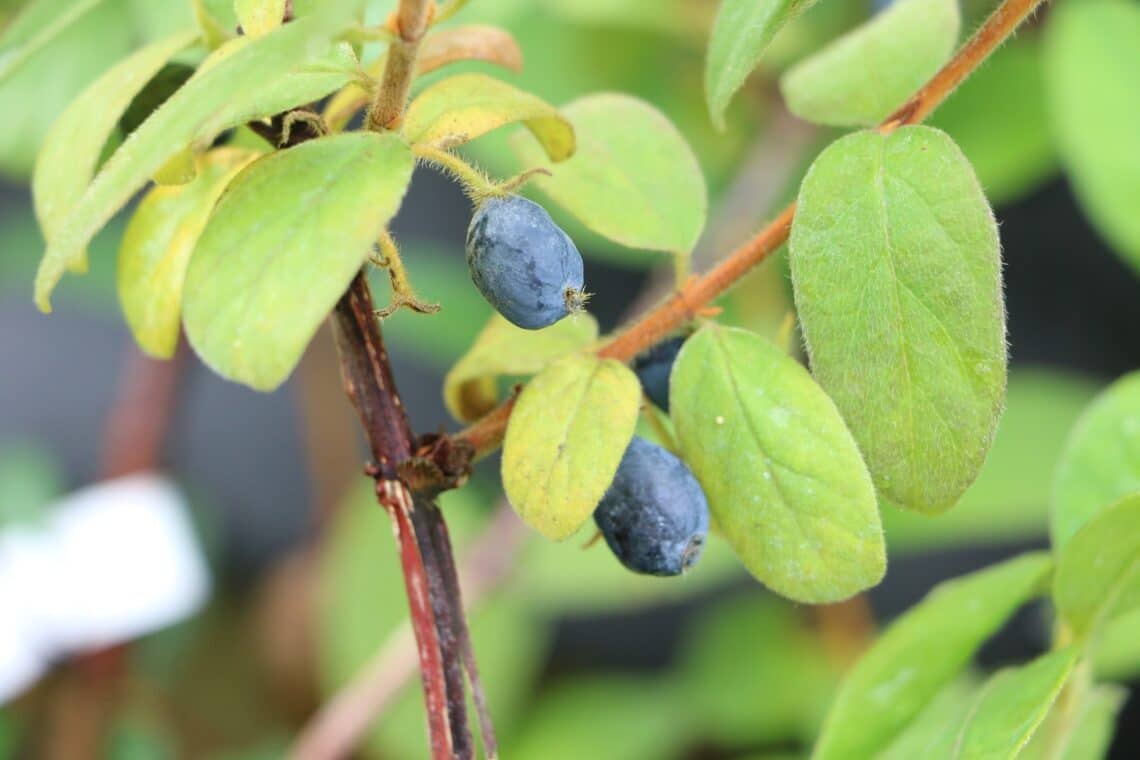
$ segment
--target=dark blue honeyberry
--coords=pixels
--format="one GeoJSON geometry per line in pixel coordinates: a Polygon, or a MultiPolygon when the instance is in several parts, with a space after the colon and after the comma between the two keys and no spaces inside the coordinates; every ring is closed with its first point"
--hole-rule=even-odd
{"type": "Polygon", "coordinates": [[[471,220],[466,239],[467,264],[474,284],[497,311],[513,324],[526,329],[537,329],[546,327],[581,309],[584,302],[582,257],[573,242],[540,205],[519,196],[489,199],[482,203],[471,220]]]}
{"type": "Polygon", "coordinates": [[[642,385],[644,392],[653,403],[667,413],[669,409],[669,384],[671,371],[685,338],[684,336],[678,336],[661,342],[636,357],[633,363],[633,368],[642,385]]]}
{"type": "Polygon", "coordinates": [[[640,437],[634,437],[623,456],[614,480],[594,513],[594,519],[614,554],[629,569],[638,573],[660,576],[680,575],[693,566],[699,558],[708,533],[709,515],[707,501],[701,486],[686,465],[677,457],[663,448],[640,437]]]}

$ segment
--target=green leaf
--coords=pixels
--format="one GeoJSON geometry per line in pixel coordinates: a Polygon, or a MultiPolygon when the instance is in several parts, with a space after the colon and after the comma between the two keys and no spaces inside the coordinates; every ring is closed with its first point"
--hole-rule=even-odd
{"type": "Polygon", "coordinates": [[[590,314],[580,314],[560,321],[542,330],[526,330],[515,326],[496,313],[491,319],[470,348],[445,377],[443,391],[446,404],[453,416],[462,421],[474,420],[493,409],[499,401],[497,379],[501,376],[522,376],[534,374],[561,356],[588,347],[598,338],[598,324],[590,314]]]}
{"type": "Polygon", "coordinates": [[[1043,655],[1028,664],[1002,670],[993,675],[983,687],[960,731],[952,754],[946,756],[957,760],[995,760],[999,758],[1014,758],[1029,741],[1046,716],[1077,662],[1079,655],[1078,647],[1070,647],[1043,655]]]}
{"type": "Polygon", "coordinates": [[[1045,74],[1053,127],[1063,161],[1082,207],[1109,244],[1136,269],[1140,271],[1140,216],[1136,212],[1136,198],[1140,197],[1140,122],[1140,62],[1140,6],[1128,0],[1089,0],[1085,2],[1061,4],[1049,19],[1045,40],[1045,74]]]}
{"type": "Polygon", "coordinates": [[[635,375],[621,363],[573,353],[543,369],[523,390],[512,413],[504,441],[502,461],[502,483],[509,500],[522,519],[545,536],[556,541],[570,537],[588,519],[610,485],[635,430],[641,397],[640,385],[635,375]]]}
{"type": "Polygon", "coordinates": [[[971,75],[932,116],[928,123],[949,133],[958,144],[976,171],[990,201],[998,205],[1021,197],[1036,187],[1056,170],[1058,157],[1049,125],[1039,38],[1026,36],[1012,40],[993,53],[983,66],[971,75]]]}
{"type": "Polygon", "coordinates": [[[740,329],[708,325],[685,342],[670,379],[672,412],[683,456],[703,486],[716,524],[751,573],[778,593],[798,601],[815,603],[842,600],[879,582],[885,570],[885,552],[875,494],[863,461],[835,406],[800,365],[759,336],[740,329]]]}
{"type": "Polygon", "coordinates": [[[1057,468],[1053,489],[1050,530],[1053,546],[1059,550],[1092,517],[1124,496],[1140,489],[1140,372],[1134,372],[1119,379],[1099,396],[1087,409],[1071,433],[1057,468]]]}
{"type": "Polygon", "coordinates": [[[960,18],[957,0],[896,0],[891,6],[861,26],[836,40],[814,55],[791,68],[780,79],[780,88],[790,112],[809,121],[836,126],[869,125],[879,123],[900,106],[950,58],[958,38],[960,18]]]}
{"type": "Polygon", "coordinates": [[[928,760],[950,755],[960,728],[967,718],[975,700],[978,688],[974,676],[968,672],[941,689],[895,739],[886,750],[875,755],[876,760],[914,760],[919,757],[928,760]]]}
{"type": "Polygon", "coordinates": [[[785,24],[814,4],[817,0],[722,0],[712,30],[707,53],[704,81],[706,99],[712,120],[719,127],[724,127],[724,113],[732,98],[756,66],[772,38],[785,24]]]}
{"type": "Polygon", "coordinates": [[[1010,374],[1006,403],[991,450],[978,477],[951,511],[934,517],[906,511],[889,506],[883,509],[883,521],[889,549],[915,551],[940,547],[1003,543],[1041,537],[1047,533],[1052,486],[1051,477],[1042,477],[1042,473],[1054,473],[1070,430],[1098,388],[1093,382],[1076,376],[1044,369],[1013,369],[1010,374]]]}
{"type": "Polygon", "coordinates": [[[401,130],[410,142],[447,149],[469,141],[507,124],[522,122],[540,143],[551,161],[563,161],[575,152],[575,132],[569,121],[552,106],[535,96],[484,74],[468,73],[449,77],[426,89],[408,107],[401,130]]]}
{"type": "Polygon", "coordinates": [[[522,135],[514,135],[510,144],[527,167],[547,166],[553,176],[537,176],[533,181],[545,194],[596,233],[628,247],[664,251],[687,255],[693,248],[703,228],[707,212],[707,195],[703,176],[691,149],[673,124],[651,105],[632,97],[609,93],[587,96],[565,106],[561,112],[573,123],[578,147],[573,157],[555,167],[546,162],[536,144],[522,135]]]}
{"type": "Polygon", "coordinates": [[[174,353],[178,342],[184,281],[193,250],[217,201],[233,177],[259,154],[242,149],[223,148],[201,156],[195,180],[186,185],[154,187],[137,207],[123,237],[119,251],[117,277],[119,298],[127,321],[140,347],[149,355],[169,359],[174,353]]]}
{"type": "MultiPolygon", "coordinates": [[[[135,97],[175,54],[193,42],[197,35],[196,30],[176,34],[143,48],[106,72],[73,101],[54,124],[45,139],[36,163],[32,184],[36,213],[45,237],[50,242],[65,225],[94,175],[105,144],[135,97]]],[[[81,253],[72,266],[85,268],[85,254],[81,253]]]]}
{"type": "Polygon", "coordinates": [[[346,9],[355,4],[350,0],[335,0],[325,13],[291,23],[257,40],[242,38],[240,48],[222,47],[205,61],[199,71],[132,134],[106,163],[72,209],[66,221],[49,241],[36,278],[36,302],[43,311],[50,310],[50,294],[66,269],[83,260],[83,252],[91,237],[173,156],[197,139],[209,142],[219,131],[254,117],[245,105],[251,91],[259,104],[265,102],[260,88],[276,92],[270,84],[314,53],[323,51],[348,18],[346,9]]]}
{"type": "Polygon", "coordinates": [[[0,40],[0,84],[40,50],[49,44],[95,7],[101,4],[104,0],[33,0],[24,6],[17,17],[4,27],[0,40]]]}
{"type": "Polygon", "coordinates": [[[204,362],[222,376],[264,391],[276,388],[289,375],[310,340],[368,256],[377,237],[399,207],[415,164],[409,148],[395,135],[360,132],[322,138],[265,157],[247,166],[230,184],[199,239],[185,277],[184,318],[187,337],[204,362]]]}
{"type": "Polygon", "coordinates": [[[790,239],[790,261],[797,308],[815,376],[839,408],[861,448],[880,493],[902,507],[931,515],[952,506],[978,475],[994,435],[1006,384],[1006,348],[998,234],[993,215],[967,161],[947,135],[929,127],[903,127],[886,136],[870,131],[852,134],[833,143],[816,159],[802,185],[790,239]]]}
{"type": "Polygon", "coordinates": [[[1125,681],[1134,680],[1140,673],[1140,609],[1135,609],[1111,619],[1099,632],[1092,653],[1096,676],[1102,680],[1125,681]]]}
{"type": "Polygon", "coordinates": [[[815,759],[869,757],[884,749],[967,664],[980,645],[1003,625],[1020,606],[1043,591],[1053,566],[1047,553],[1031,553],[938,585],[919,603],[895,621],[850,670],[834,702],[813,755],[815,759]]]}
{"type": "Polygon", "coordinates": [[[245,35],[256,38],[274,30],[282,25],[287,4],[287,0],[234,0],[234,6],[235,14],[245,35]]]}
{"type": "Polygon", "coordinates": [[[1041,726],[1023,752],[1018,756],[1019,760],[1097,760],[1108,757],[1117,717],[1128,696],[1128,689],[1113,685],[1100,685],[1084,696],[1076,707],[1074,717],[1067,716],[1057,708],[1063,708],[1064,700],[1057,703],[1045,724],[1041,726]],[[1050,733],[1055,729],[1064,733],[1062,740],[1054,747],[1057,733],[1050,733]],[[1063,723],[1071,723],[1067,728],[1063,723]]]}
{"type": "Polygon", "coordinates": [[[0,534],[12,527],[31,525],[45,520],[51,515],[51,503],[65,491],[65,481],[57,463],[45,451],[28,446],[13,446],[0,449],[0,534]]]}
{"type": "Polygon", "coordinates": [[[1084,636],[1103,623],[1140,605],[1140,493],[1134,493],[1124,498],[1086,523],[1060,551],[1054,586],[1054,602],[1061,617],[1078,636],[1084,636]]]}

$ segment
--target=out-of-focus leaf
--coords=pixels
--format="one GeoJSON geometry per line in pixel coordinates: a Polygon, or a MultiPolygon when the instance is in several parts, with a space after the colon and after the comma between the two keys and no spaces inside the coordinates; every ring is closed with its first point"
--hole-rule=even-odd
{"type": "Polygon", "coordinates": [[[35,54],[60,36],[104,0],[30,0],[21,10],[14,20],[7,25],[0,36],[0,84],[6,80],[35,54]]]}
{"type": "Polygon", "coordinates": [[[586,522],[609,487],[635,429],[641,397],[641,387],[634,373],[617,361],[572,353],[546,367],[529,383],[518,398],[505,435],[502,462],[502,485],[513,507],[524,521],[548,538],[556,541],[570,537],[586,522]]]}
{"type": "Polygon", "coordinates": [[[1084,696],[1072,716],[1058,714],[1059,704],[1055,704],[1054,709],[1018,758],[1022,760],[1098,760],[1107,757],[1115,730],[1117,717],[1128,696],[1128,689],[1113,685],[1100,685],[1084,696]],[[1067,731],[1059,747],[1053,747],[1057,729],[1067,731]],[[1056,725],[1058,721],[1072,721],[1065,729],[1056,725]]]}
{"type": "Polygon", "coordinates": [[[780,79],[780,88],[791,112],[809,121],[838,126],[872,125],[887,117],[948,60],[957,42],[960,20],[957,0],[899,0],[886,10],[787,71],[780,79]]]}
{"type": "Polygon", "coordinates": [[[1134,372],[1119,379],[1089,405],[1070,434],[1057,468],[1053,487],[1050,532],[1054,547],[1060,549],[1087,521],[1125,495],[1140,490],[1140,372],[1134,372]]]}
{"type": "Polygon", "coordinates": [[[523,65],[522,54],[517,43],[508,31],[499,27],[487,25],[467,25],[438,30],[432,33],[422,41],[417,57],[417,73],[422,75],[454,62],[475,60],[496,64],[515,72],[521,71],[523,65]]]}
{"type": "Polygon", "coordinates": [[[857,447],[834,405],[801,365],[762,338],[745,330],[708,325],[686,341],[679,354],[671,378],[672,413],[683,456],[705,489],[715,522],[750,572],[779,594],[810,603],[840,600],[877,583],[886,569],[883,538],[873,487],[857,447]]]}
{"type": "Polygon", "coordinates": [[[186,274],[183,316],[188,339],[202,359],[222,376],[264,391],[276,388],[291,372],[311,338],[362,265],[379,234],[400,206],[414,165],[410,149],[396,135],[361,132],[325,137],[263,158],[247,166],[230,183],[200,237],[186,274]]]}
{"type": "Polygon", "coordinates": [[[534,374],[559,357],[587,347],[596,340],[598,333],[597,321],[588,314],[578,314],[540,330],[528,330],[516,327],[496,313],[491,319],[467,352],[448,373],[444,380],[443,392],[446,405],[453,416],[464,421],[474,420],[493,409],[498,402],[497,381],[500,376],[520,376],[534,374]]]}
{"type": "Polygon", "coordinates": [[[1048,529],[1052,481],[1045,474],[1054,473],[1070,430],[1085,407],[1095,394],[1098,386],[1091,380],[1042,369],[1013,369],[1010,374],[1005,407],[991,449],[978,478],[951,510],[938,516],[926,516],[884,505],[883,522],[890,549],[913,551],[939,547],[1020,540],[1045,534],[1048,529]]]}
{"type": "Polygon", "coordinates": [[[12,525],[39,521],[47,514],[52,501],[64,491],[65,484],[58,466],[46,452],[27,446],[10,446],[0,449],[0,532],[12,525]]]}
{"type": "Polygon", "coordinates": [[[1134,679],[1140,672],[1140,610],[1134,610],[1121,615],[1110,621],[1099,633],[1092,651],[1094,666],[1098,678],[1105,680],[1125,681],[1134,679]]]}
{"type": "Polygon", "coordinates": [[[690,148],[674,125],[652,105],[628,96],[608,93],[583,97],[560,110],[572,122],[578,147],[571,158],[554,166],[543,157],[536,142],[520,134],[512,137],[512,147],[527,167],[545,166],[553,175],[535,177],[534,182],[544,193],[596,233],[630,247],[688,255],[703,229],[707,212],[707,198],[703,174],[690,148]]]}
{"type": "Polygon", "coordinates": [[[938,585],[923,600],[895,621],[849,671],[831,708],[812,756],[818,760],[872,756],[890,745],[943,688],[964,668],[983,641],[1000,628],[1019,607],[1043,591],[1054,564],[1047,553],[1032,553],[938,585]]]}
{"type": "Polygon", "coordinates": [[[1140,215],[1136,210],[1136,200],[1140,195],[1140,101],[1136,94],[1140,88],[1140,6],[1130,0],[1088,0],[1059,5],[1047,24],[1045,43],[1045,74],[1052,122],[1063,162],[1082,205],[1094,225],[1122,257],[1140,272],[1140,215]]]}
{"type": "Polygon", "coordinates": [[[815,377],[834,400],[860,446],[880,495],[901,507],[932,515],[950,509],[976,478],[994,436],[1005,391],[1007,357],[998,232],[994,217],[969,163],[947,135],[927,126],[902,127],[888,135],[868,130],[838,139],[816,159],[801,187],[789,248],[797,309],[815,377]]]}
{"type": "Polygon", "coordinates": [[[918,758],[933,759],[948,754],[954,745],[960,728],[965,721],[975,701],[978,687],[973,676],[966,674],[945,686],[883,752],[876,755],[876,760],[914,760],[918,758]]]}
{"type": "Polygon", "coordinates": [[[1056,149],[1050,132],[1039,44],[1035,38],[1021,37],[1002,46],[948,98],[929,120],[930,125],[944,130],[952,136],[975,169],[990,201],[998,205],[1025,195],[1055,171],[1057,163],[1056,149]]]}

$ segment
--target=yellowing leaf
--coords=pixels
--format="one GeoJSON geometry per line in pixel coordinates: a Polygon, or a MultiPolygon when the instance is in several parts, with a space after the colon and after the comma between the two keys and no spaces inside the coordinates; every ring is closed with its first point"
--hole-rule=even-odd
{"type": "Polygon", "coordinates": [[[559,540],[572,536],[591,515],[610,485],[635,430],[641,397],[640,385],[634,373],[618,362],[574,353],[545,368],[526,387],[517,401],[506,433],[502,459],[502,483],[512,505],[526,523],[550,539],[559,540]]]}
{"type": "Polygon", "coordinates": [[[555,359],[588,346],[596,340],[598,333],[597,321],[588,314],[582,313],[560,321],[542,330],[526,330],[515,326],[499,315],[494,315],[467,352],[448,373],[444,381],[444,398],[449,411],[458,419],[465,421],[474,420],[491,410],[499,402],[495,379],[501,376],[519,376],[534,374],[555,359]]]}
{"type": "Polygon", "coordinates": [[[790,238],[790,259],[795,298],[815,377],[834,400],[860,446],[878,490],[897,506],[929,514],[948,510],[976,478],[993,438],[1004,395],[1007,364],[998,229],[975,175],[958,148],[945,134],[927,127],[903,127],[886,137],[876,132],[858,132],[834,142],[815,161],[802,184],[790,238]]]}
{"type": "MultiPolygon", "coordinates": [[[[133,99],[173,55],[193,42],[198,34],[192,30],[174,35],[147,46],[113,67],[94,82],[70,104],[48,132],[36,163],[32,184],[36,215],[46,239],[50,242],[64,225],[93,178],[104,146],[133,99]]],[[[82,250],[73,265],[81,265],[86,259],[82,250]]]]}
{"type": "Polygon", "coordinates": [[[179,336],[183,285],[191,254],[217,200],[235,174],[258,155],[252,152],[238,149],[219,149],[201,157],[197,179],[187,185],[154,188],[141,201],[125,231],[119,252],[117,272],[119,296],[126,319],[140,347],[151,356],[167,358],[173,355],[179,336]]]}
{"type": "Polygon", "coordinates": [[[818,123],[838,126],[869,125],[880,122],[900,106],[948,60],[957,42],[960,23],[958,0],[896,0],[886,9],[858,28],[837,39],[816,54],[792,67],[780,78],[780,88],[790,111],[801,118],[818,123]]]}
{"type": "Polygon", "coordinates": [[[403,121],[402,132],[412,144],[423,144],[446,149],[462,144],[507,124],[522,122],[537,139],[552,161],[562,161],[575,152],[575,134],[570,122],[552,106],[537,97],[486,75],[471,73],[450,77],[428,88],[409,105],[403,121]]]}
{"type": "Polygon", "coordinates": [[[704,488],[715,522],[749,571],[776,592],[801,602],[818,603],[844,599],[879,582],[885,570],[885,549],[874,490],[855,443],[833,404],[801,366],[761,337],[743,330],[709,325],[687,340],[674,367],[671,383],[671,408],[683,456],[704,488]]]}
{"type": "Polygon", "coordinates": [[[273,30],[282,25],[286,6],[286,0],[234,0],[234,10],[243,31],[245,35],[254,38],[259,37],[273,30]]]}
{"type": "Polygon", "coordinates": [[[554,166],[544,159],[536,145],[523,134],[512,135],[512,148],[528,167],[547,166],[553,175],[536,177],[533,184],[594,232],[625,246],[687,255],[693,249],[704,226],[707,212],[706,184],[699,165],[688,144],[669,119],[647,102],[619,94],[598,94],[582,98],[564,107],[561,112],[572,122],[579,146],[572,158],[554,166]]]}
{"type": "Polygon", "coordinates": [[[287,378],[311,338],[346,289],[382,229],[399,208],[414,164],[410,150],[396,135],[359,132],[314,140],[250,163],[230,184],[200,238],[185,278],[184,317],[187,336],[202,360],[220,375],[260,390],[272,390],[287,378]]]}

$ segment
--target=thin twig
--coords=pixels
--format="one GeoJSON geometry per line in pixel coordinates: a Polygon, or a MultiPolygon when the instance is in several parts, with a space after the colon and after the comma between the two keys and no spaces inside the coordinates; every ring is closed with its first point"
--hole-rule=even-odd
{"type": "MultiPolygon", "coordinates": [[[[795,213],[794,201],[777,215],[769,224],[703,276],[692,278],[682,288],[601,347],[597,352],[600,357],[628,361],[696,317],[699,311],[733,286],[738,280],[773,253],[787,240],[795,213]]],[[[938,107],[968,75],[978,67],[1018,26],[1044,0],[1005,0],[973,36],[938,73],[880,126],[879,130],[885,134],[901,126],[919,123],[938,107]]],[[[487,455],[500,445],[517,396],[513,396],[454,438],[471,445],[479,457],[487,455]]]]}

